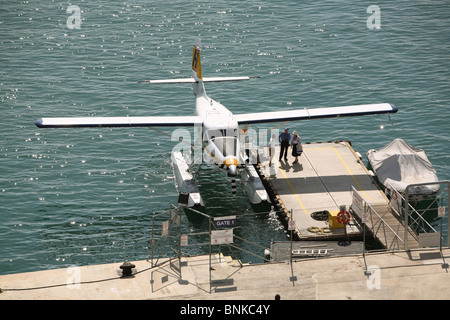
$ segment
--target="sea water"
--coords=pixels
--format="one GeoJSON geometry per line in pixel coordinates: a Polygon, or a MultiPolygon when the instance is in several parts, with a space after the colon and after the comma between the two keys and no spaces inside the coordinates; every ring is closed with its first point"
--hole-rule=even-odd
{"type": "MultiPolygon", "coordinates": [[[[304,141],[351,140],[354,149],[364,155],[369,149],[382,147],[397,137],[425,150],[441,181],[450,178],[449,81],[449,7],[446,1],[276,1],[110,1],[103,0],[47,1],[3,1],[0,6],[0,98],[2,116],[0,131],[0,274],[82,265],[145,259],[149,256],[152,227],[160,229],[162,221],[152,219],[178,202],[169,154],[177,142],[171,140],[172,129],[153,130],[144,128],[40,129],[34,125],[36,118],[70,116],[150,116],[193,115],[194,99],[190,85],[143,85],[140,80],[190,77],[192,49],[195,38],[203,40],[202,67],[204,76],[260,76],[252,81],[206,84],[208,94],[236,113],[339,106],[387,102],[399,107],[398,114],[295,122],[288,123],[291,131],[297,130],[304,141]]],[[[202,182],[218,182],[200,187],[210,216],[251,214],[258,211],[249,204],[243,188],[239,184],[236,198],[231,197],[230,185],[215,173],[201,174],[202,182]]],[[[275,216],[270,213],[242,218],[235,234],[267,248],[272,240],[285,241],[289,238],[275,216]]],[[[205,220],[190,220],[182,215],[183,234],[209,231],[205,220]]],[[[192,237],[186,254],[207,253],[208,247],[194,245],[206,239],[192,237]]],[[[261,255],[262,248],[246,245],[236,238],[235,244],[261,255]]],[[[253,255],[238,251],[237,256],[245,262],[258,260],[253,255]]],[[[281,124],[269,124],[257,128],[270,129],[281,124]]]]}

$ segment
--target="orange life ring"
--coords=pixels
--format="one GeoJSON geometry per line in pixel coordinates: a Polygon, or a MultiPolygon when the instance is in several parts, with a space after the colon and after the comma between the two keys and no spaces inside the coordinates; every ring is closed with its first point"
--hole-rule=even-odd
{"type": "Polygon", "coordinates": [[[337,217],[336,218],[339,223],[343,224],[347,224],[350,220],[350,213],[349,215],[348,211],[340,211],[337,215],[337,217]]]}

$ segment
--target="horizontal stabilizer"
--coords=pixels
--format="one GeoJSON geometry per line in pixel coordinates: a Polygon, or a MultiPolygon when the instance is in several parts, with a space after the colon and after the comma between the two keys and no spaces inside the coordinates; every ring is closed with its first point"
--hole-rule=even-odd
{"type": "Polygon", "coordinates": [[[196,83],[196,80],[193,78],[183,78],[179,79],[174,79],[156,80],[147,80],[139,81],[139,83],[158,84],[165,84],[184,83],[196,83]]]}
{"type": "MultiPolygon", "coordinates": [[[[147,80],[139,81],[140,83],[157,84],[165,84],[186,83],[196,83],[197,81],[193,78],[183,78],[179,79],[175,79],[155,80],[147,80]]],[[[207,77],[203,78],[203,82],[215,82],[236,81],[248,80],[252,79],[260,77],[248,76],[237,76],[235,77],[207,77]]]]}
{"type": "Polygon", "coordinates": [[[374,104],[338,107],[314,108],[309,109],[307,108],[295,110],[283,111],[265,112],[242,114],[238,114],[234,115],[235,120],[237,120],[239,124],[248,124],[273,122],[290,121],[337,117],[356,116],[390,113],[396,113],[399,109],[395,106],[388,103],[382,103],[380,104],[374,104]]]}
{"type": "Polygon", "coordinates": [[[164,127],[202,125],[202,119],[197,116],[161,116],[139,117],[129,117],[95,117],[53,118],[41,118],[35,121],[36,127],[45,128],[61,128],[84,127],[164,127]]]}
{"type": "Polygon", "coordinates": [[[238,76],[234,77],[207,77],[203,78],[203,82],[218,82],[233,81],[237,81],[255,79],[260,77],[257,76],[238,76]]]}

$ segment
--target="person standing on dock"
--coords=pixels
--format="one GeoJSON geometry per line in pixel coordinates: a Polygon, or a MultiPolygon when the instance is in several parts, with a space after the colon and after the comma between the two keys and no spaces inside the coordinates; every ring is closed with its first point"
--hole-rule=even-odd
{"type": "Polygon", "coordinates": [[[280,162],[284,153],[284,160],[287,161],[287,153],[291,137],[289,132],[289,128],[285,128],[285,129],[286,130],[279,135],[280,149],[280,153],[279,160],[280,162]]]}
{"type": "Polygon", "coordinates": [[[301,156],[303,150],[301,142],[301,139],[296,130],[293,133],[293,137],[291,142],[292,152],[292,156],[296,157],[295,158],[295,161],[292,163],[298,163],[298,156],[301,156]]]}
{"type": "Polygon", "coordinates": [[[268,145],[269,149],[269,166],[273,165],[272,164],[272,160],[275,154],[276,142],[276,134],[272,134],[268,145]]]}

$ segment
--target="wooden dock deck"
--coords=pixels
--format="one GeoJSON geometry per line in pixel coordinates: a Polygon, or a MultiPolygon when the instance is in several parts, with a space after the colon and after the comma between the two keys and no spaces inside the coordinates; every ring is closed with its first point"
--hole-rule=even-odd
{"type": "MultiPolygon", "coordinates": [[[[299,158],[299,163],[293,163],[294,159],[289,152],[287,161],[278,161],[279,151],[278,147],[270,167],[267,159],[260,164],[260,172],[271,186],[276,197],[290,218],[295,221],[296,227],[295,232],[300,240],[306,240],[341,239],[345,236],[343,228],[330,228],[329,220],[323,221],[315,219],[313,213],[324,211],[332,213],[339,212],[340,206],[345,205],[348,211],[352,203],[352,186],[356,189],[367,204],[377,208],[384,208],[382,213],[386,220],[393,221],[392,229],[399,234],[404,235],[399,230],[398,220],[388,212],[389,201],[383,192],[377,185],[357,154],[347,141],[333,141],[329,142],[308,143],[303,145],[304,152],[299,158]]],[[[346,231],[348,237],[360,237],[364,228],[353,217],[347,225],[346,231]]]]}

